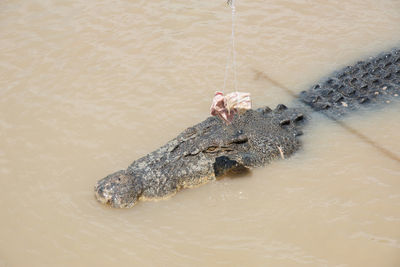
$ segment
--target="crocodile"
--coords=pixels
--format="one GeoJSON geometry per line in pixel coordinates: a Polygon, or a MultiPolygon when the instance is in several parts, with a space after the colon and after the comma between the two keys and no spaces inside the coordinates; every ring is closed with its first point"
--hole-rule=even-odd
{"type": "Polygon", "coordinates": [[[227,125],[217,117],[209,117],[204,121],[185,130],[165,145],[143,157],[134,161],[127,169],[115,172],[98,181],[95,186],[95,193],[97,200],[112,207],[119,208],[130,208],[142,200],[154,200],[168,198],[184,188],[192,188],[220,178],[228,174],[246,172],[251,168],[264,166],[276,159],[286,159],[301,148],[301,140],[302,130],[310,119],[310,112],[320,112],[335,120],[339,120],[346,115],[363,107],[384,104],[397,99],[400,93],[400,47],[346,67],[332,74],[307,90],[300,93],[290,108],[282,104],[273,109],[266,107],[249,110],[235,117],[231,124],[227,125]]]}

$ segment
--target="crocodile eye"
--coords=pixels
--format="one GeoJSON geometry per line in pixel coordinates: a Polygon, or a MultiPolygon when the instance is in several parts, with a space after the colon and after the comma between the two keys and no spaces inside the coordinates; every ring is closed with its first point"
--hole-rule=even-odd
{"type": "Polygon", "coordinates": [[[216,146],[211,146],[207,148],[206,151],[207,152],[214,152],[218,149],[217,148],[216,146]]]}

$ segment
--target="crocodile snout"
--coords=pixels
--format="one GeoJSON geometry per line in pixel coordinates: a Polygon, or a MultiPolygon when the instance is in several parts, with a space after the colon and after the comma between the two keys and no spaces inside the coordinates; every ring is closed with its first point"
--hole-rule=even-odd
{"type": "Polygon", "coordinates": [[[95,194],[98,201],[104,204],[110,205],[111,207],[118,208],[128,208],[133,206],[137,203],[138,199],[142,192],[141,184],[136,182],[133,176],[126,173],[127,172],[122,170],[111,174],[97,182],[95,186],[95,194]]]}

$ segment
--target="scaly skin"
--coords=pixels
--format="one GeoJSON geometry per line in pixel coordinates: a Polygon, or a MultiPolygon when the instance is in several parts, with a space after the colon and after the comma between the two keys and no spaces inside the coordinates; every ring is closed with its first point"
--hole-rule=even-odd
{"type": "Polygon", "coordinates": [[[314,110],[323,113],[332,118],[339,119],[345,115],[365,107],[369,107],[375,104],[388,103],[392,101],[398,101],[400,92],[400,49],[395,49],[391,51],[365,61],[358,61],[355,65],[346,67],[330,76],[307,91],[303,91],[300,95],[300,100],[314,110]]]}
{"type": "MultiPolygon", "coordinates": [[[[310,108],[287,108],[283,105],[279,105],[273,111],[267,107],[262,109],[250,110],[234,119],[231,125],[226,125],[219,119],[215,117],[210,117],[198,124],[185,130],[174,139],[155,151],[133,162],[128,168],[109,175],[98,182],[95,187],[95,193],[98,200],[103,203],[118,208],[132,207],[140,200],[148,200],[161,199],[173,195],[181,189],[197,186],[212,180],[229,172],[239,172],[252,167],[264,166],[274,159],[288,157],[300,148],[299,136],[310,108]]],[[[397,49],[343,69],[310,89],[301,93],[299,97],[301,102],[316,111],[321,112],[336,120],[346,114],[371,104],[387,103],[396,99],[400,93],[400,50],[397,49]]]]}
{"type": "Polygon", "coordinates": [[[230,125],[226,125],[219,118],[210,117],[201,123],[187,129],[165,145],[153,152],[133,162],[126,170],[122,170],[108,176],[98,182],[95,188],[97,199],[101,202],[116,207],[130,207],[136,204],[138,200],[151,200],[164,198],[173,195],[182,188],[189,188],[203,184],[230,171],[242,171],[248,168],[261,166],[266,164],[273,159],[283,156],[289,156],[301,146],[297,136],[301,135],[301,128],[305,117],[301,109],[289,109],[283,105],[279,105],[274,111],[268,108],[256,110],[249,110],[243,114],[236,117],[230,125]]]}

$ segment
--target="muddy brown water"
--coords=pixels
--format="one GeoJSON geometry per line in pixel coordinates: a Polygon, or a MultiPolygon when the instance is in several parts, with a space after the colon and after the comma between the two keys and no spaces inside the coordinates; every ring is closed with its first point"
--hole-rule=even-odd
{"type": "MultiPolygon", "coordinates": [[[[114,171],[125,168],[134,160],[159,147],[186,128],[206,118],[213,93],[222,87],[230,34],[230,10],[223,1],[174,1],[6,0],[0,2],[0,205],[2,213],[0,223],[0,266],[344,266],[400,266],[400,164],[336,123],[316,114],[302,138],[303,149],[289,159],[277,161],[264,168],[255,169],[247,176],[219,180],[195,189],[185,190],[166,201],[142,203],[131,209],[122,210],[106,208],[94,199],[93,187],[97,180],[114,171]]],[[[292,96],[267,79],[265,75],[296,92],[306,89],[325,75],[356,60],[400,45],[400,2],[395,0],[297,1],[272,0],[268,2],[237,0],[237,53],[239,90],[251,92],[256,107],[292,102],[292,96]]],[[[400,158],[400,105],[388,105],[380,110],[359,113],[345,119],[347,124],[400,158]]],[[[232,88],[231,75],[227,87],[232,88]]]]}

